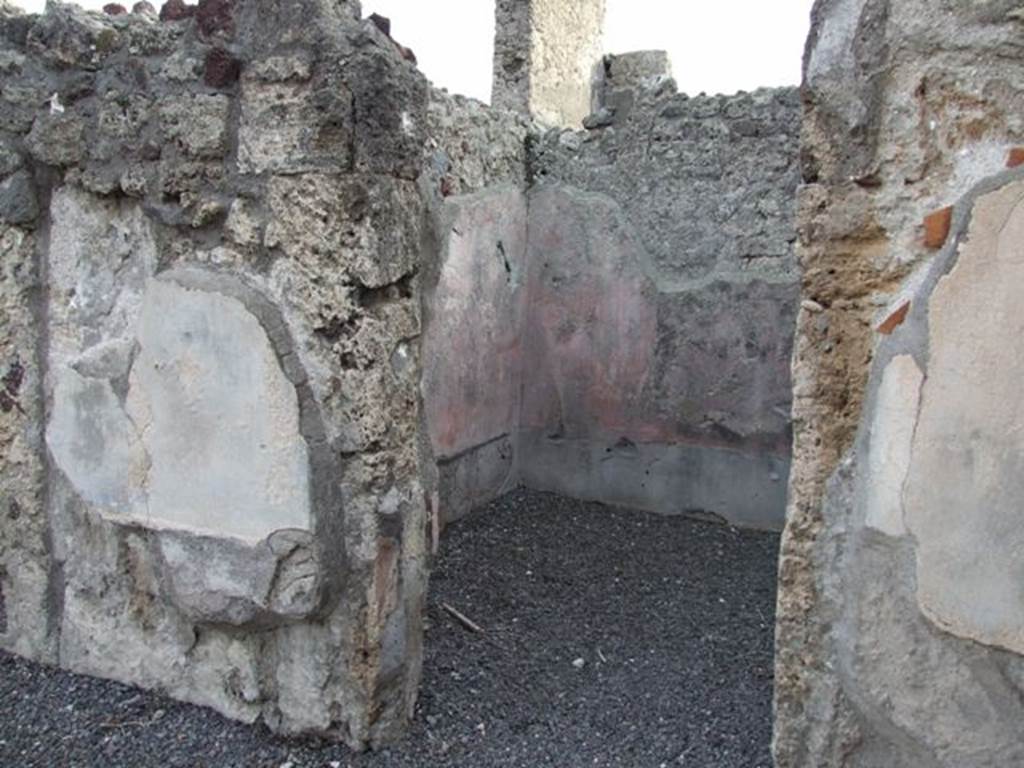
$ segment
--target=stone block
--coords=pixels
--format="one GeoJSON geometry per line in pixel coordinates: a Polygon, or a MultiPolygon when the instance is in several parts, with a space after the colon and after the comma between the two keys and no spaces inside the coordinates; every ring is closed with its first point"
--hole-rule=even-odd
{"type": "Polygon", "coordinates": [[[19,171],[0,182],[0,223],[31,226],[35,221],[39,213],[34,183],[30,175],[24,171],[19,171]]]}
{"type": "Polygon", "coordinates": [[[415,214],[421,204],[416,188],[412,183],[380,177],[308,174],[300,177],[277,177],[270,182],[267,199],[269,216],[264,242],[269,247],[279,247],[287,255],[300,263],[311,264],[323,259],[338,273],[348,274],[354,283],[369,289],[380,288],[398,281],[414,269],[418,252],[421,232],[419,217],[415,214]]]}
{"type": "Polygon", "coordinates": [[[238,80],[241,70],[241,62],[224,48],[215,47],[207,54],[204,65],[203,83],[214,88],[228,88],[238,80]]]}
{"type": "Polygon", "coordinates": [[[165,141],[174,143],[188,157],[198,159],[214,159],[222,157],[227,149],[227,126],[229,102],[225,96],[198,94],[186,97],[174,96],[164,98],[159,105],[162,136],[165,141]]]}
{"type": "Polygon", "coordinates": [[[56,167],[67,167],[76,165],[82,160],[85,154],[84,124],[78,116],[71,114],[44,114],[37,117],[25,142],[29,153],[39,162],[56,167]]]}
{"type": "Polygon", "coordinates": [[[349,169],[353,161],[351,149],[355,131],[352,112],[352,95],[344,85],[338,84],[330,95],[329,103],[322,105],[300,77],[305,70],[301,61],[290,63],[281,62],[273,72],[265,65],[259,70],[269,82],[255,75],[243,77],[238,159],[240,173],[259,174],[267,171],[292,173],[312,170],[349,169]]]}

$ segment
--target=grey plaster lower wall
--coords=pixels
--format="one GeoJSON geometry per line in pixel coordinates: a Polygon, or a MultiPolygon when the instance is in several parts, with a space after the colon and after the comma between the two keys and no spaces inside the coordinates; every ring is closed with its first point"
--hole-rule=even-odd
{"type": "Polygon", "coordinates": [[[471,448],[459,454],[441,458],[438,463],[439,512],[443,524],[458,519],[483,506],[524,482],[518,470],[518,454],[524,447],[516,432],[500,435],[489,441],[471,448]]]}
{"type": "Polygon", "coordinates": [[[684,443],[635,443],[625,437],[612,435],[602,442],[596,434],[583,439],[562,438],[543,432],[524,431],[519,438],[519,449],[523,457],[521,472],[522,482],[528,487],[560,493],[568,496],[665,514],[683,514],[717,520],[748,527],[775,529],[780,525],[778,510],[784,508],[789,461],[785,456],[684,443]]]}

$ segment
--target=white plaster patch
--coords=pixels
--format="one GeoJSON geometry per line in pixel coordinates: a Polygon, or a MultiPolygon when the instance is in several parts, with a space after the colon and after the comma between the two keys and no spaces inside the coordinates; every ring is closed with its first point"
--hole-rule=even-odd
{"type": "Polygon", "coordinates": [[[55,191],[50,208],[52,225],[48,253],[48,280],[50,288],[50,333],[49,352],[51,369],[58,370],[99,342],[128,336],[138,312],[145,281],[156,271],[157,251],[151,227],[138,205],[102,200],[70,186],[55,191]]]}
{"type": "Polygon", "coordinates": [[[110,516],[131,518],[137,515],[139,507],[145,507],[145,484],[148,460],[134,427],[122,408],[109,381],[85,378],[72,369],[65,369],[59,374],[53,397],[53,409],[46,433],[47,442],[56,463],[86,502],[102,507],[110,516]]]}
{"type": "Polygon", "coordinates": [[[911,459],[911,449],[923,376],[914,359],[906,354],[892,359],[885,369],[877,396],[871,427],[871,439],[868,459],[869,479],[866,495],[866,525],[896,538],[905,534],[902,494],[911,459]]]}
{"type": "Polygon", "coordinates": [[[1024,330],[1024,302],[1020,301],[1024,278],[1024,183],[1016,182],[979,199],[956,267],[937,284],[930,301],[930,358],[905,494],[907,526],[918,542],[917,559],[918,600],[923,613],[940,628],[962,637],[1024,654],[1024,428],[1024,355],[1020,354],[1024,330]]]}
{"type": "Polygon", "coordinates": [[[59,193],[54,202],[55,222],[50,254],[53,292],[70,300],[52,306],[53,336],[49,389],[52,400],[45,438],[54,460],[82,500],[112,520],[258,542],[276,530],[310,528],[309,467],[307,446],[300,432],[298,396],[282,370],[264,328],[239,300],[214,292],[187,289],[171,282],[147,278],[155,258],[151,237],[135,213],[71,193],[59,193]],[[113,220],[104,228],[97,223],[102,215],[113,220]]]}
{"type": "Polygon", "coordinates": [[[278,529],[309,528],[308,458],[305,442],[300,433],[297,394],[280,367],[265,332],[256,319],[238,300],[216,293],[186,289],[170,282],[150,281],[137,331],[141,348],[131,372],[127,408],[153,461],[149,479],[149,523],[258,541],[278,529]]]}

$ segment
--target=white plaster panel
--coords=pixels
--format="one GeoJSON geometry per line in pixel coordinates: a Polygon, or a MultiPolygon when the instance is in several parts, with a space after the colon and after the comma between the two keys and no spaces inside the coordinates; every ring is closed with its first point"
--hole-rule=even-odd
{"type": "Polygon", "coordinates": [[[905,535],[902,494],[910,463],[912,442],[916,421],[923,375],[913,358],[907,354],[893,358],[886,366],[878,393],[871,425],[871,438],[868,462],[870,477],[866,493],[866,525],[894,537],[905,535]]]}
{"type": "Polygon", "coordinates": [[[1024,183],[1017,182],[979,199],[955,268],[938,283],[930,299],[930,357],[906,490],[906,523],[917,540],[917,595],[922,611],[936,626],[962,637],[1024,653],[1024,391],[1024,300],[1024,183]]]}
{"type": "Polygon", "coordinates": [[[220,294],[184,288],[173,283],[154,280],[148,286],[137,332],[140,349],[131,373],[127,406],[153,462],[149,476],[149,512],[151,523],[248,539],[261,539],[277,529],[309,528],[308,455],[300,432],[297,395],[281,369],[266,334],[255,317],[238,300],[220,294]]]}

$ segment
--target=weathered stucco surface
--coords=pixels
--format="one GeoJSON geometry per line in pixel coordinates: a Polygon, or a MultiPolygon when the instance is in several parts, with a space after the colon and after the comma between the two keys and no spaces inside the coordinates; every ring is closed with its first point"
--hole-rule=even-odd
{"type": "MultiPolygon", "coordinates": [[[[926,246],[925,217],[959,201],[975,184],[1004,168],[1009,147],[1021,141],[1024,95],[1018,3],[926,3],[915,0],[822,0],[816,4],[805,62],[802,164],[804,185],[798,193],[798,254],[802,275],[802,296],[794,358],[794,455],[780,565],[777,635],[775,760],[780,767],[819,765],[852,766],[1009,765],[1020,762],[1019,657],[943,633],[925,617],[936,578],[934,553],[958,551],[982,578],[983,560],[998,559],[1000,526],[988,527],[977,496],[987,481],[963,475],[963,466],[936,461],[927,482],[917,467],[920,434],[908,444],[908,421],[920,390],[920,408],[942,422],[930,366],[941,359],[943,346],[968,348],[985,315],[973,317],[929,342],[928,315],[935,306],[942,324],[943,304],[929,301],[931,269],[945,262],[926,246]],[[951,489],[942,478],[959,479],[958,490],[935,511],[908,513],[893,509],[902,473],[904,505],[918,483],[951,489]],[[954,528],[928,525],[941,513],[954,528]],[[901,326],[899,310],[909,297],[911,310],[901,326]],[[915,364],[925,383],[916,388],[915,364]]],[[[968,612],[954,594],[941,597],[947,614],[975,632],[981,618],[968,612]]],[[[943,450],[962,451],[971,436],[949,422],[939,432],[958,439],[943,450]]],[[[955,398],[971,403],[976,393],[954,384],[955,398]]],[[[998,388],[999,372],[991,368],[989,381],[998,388]]]]}
{"type": "Polygon", "coordinates": [[[868,458],[871,482],[867,490],[865,525],[891,536],[900,536],[906,533],[903,506],[903,492],[910,466],[911,452],[918,412],[923,374],[911,355],[902,355],[895,358],[886,366],[878,392],[871,424],[871,446],[868,458]]]}
{"type": "Polygon", "coordinates": [[[519,391],[521,386],[520,343],[525,301],[526,204],[528,121],[524,115],[489,108],[478,102],[433,89],[428,110],[427,167],[421,182],[431,188],[428,237],[438,257],[424,266],[421,278],[425,298],[421,387],[429,448],[437,463],[426,466],[436,494],[432,496],[432,532],[436,537],[444,523],[457,518],[519,484],[516,463],[519,391]]]}
{"type": "Polygon", "coordinates": [[[1004,271],[1019,262],[1021,202],[1024,190],[1019,173],[986,182],[960,204],[951,242],[937,259],[922,267],[921,277],[909,294],[913,307],[902,325],[878,345],[865,392],[865,409],[854,443],[828,485],[823,504],[825,519],[844,526],[843,543],[822,579],[823,593],[836,605],[824,646],[845,719],[815,722],[815,739],[847,738],[838,765],[950,766],[1017,765],[1024,757],[1024,744],[1019,727],[1024,658],[1012,652],[1019,629],[1017,516],[1020,508],[1014,481],[1018,450],[1006,443],[1008,421],[983,418],[997,402],[1005,417],[1019,399],[1012,367],[993,363],[1008,347],[993,347],[1015,310],[992,299],[1012,292],[1004,271]],[[879,453],[892,459],[891,464],[878,461],[879,453]],[[985,325],[997,317],[999,328],[985,325]],[[957,322],[949,323],[951,306],[957,322]]]}

